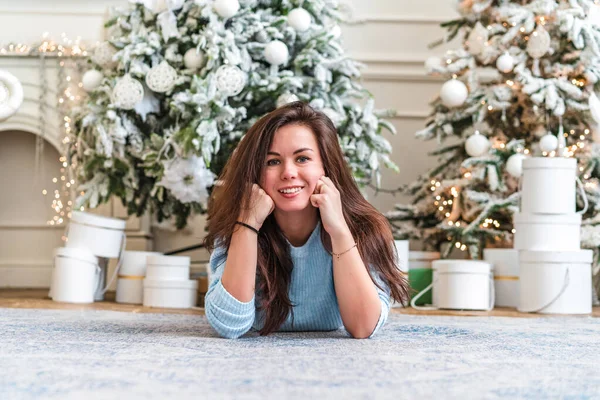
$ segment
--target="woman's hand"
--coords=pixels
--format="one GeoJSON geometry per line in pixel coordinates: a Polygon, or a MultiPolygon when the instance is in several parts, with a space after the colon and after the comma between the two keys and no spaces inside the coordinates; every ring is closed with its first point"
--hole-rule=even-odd
{"type": "Polygon", "coordinates": [[[274,202],[270,196],[257,184],[253,184],[251,196],[249,205],[249,209],[242,210],[238,219],[240,221],[248,224],[259,230],[266,219],[273,211],[275,207],[274,202]]]}
{"type": "Polygon", "coordinates": [[[323,176],[318,180],[315,190],[315,194],[311,195],[310,201],[313,206],[319,208],[323,227],[329,234],[333,238],[340,237],[349,234],[350,232],[344,217],[342,209],[340,194],[332,181],[327,177],[323,176]]]}

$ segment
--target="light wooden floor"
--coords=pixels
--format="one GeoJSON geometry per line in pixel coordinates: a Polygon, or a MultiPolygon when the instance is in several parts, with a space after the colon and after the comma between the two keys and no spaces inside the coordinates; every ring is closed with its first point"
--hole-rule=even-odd
{"type": "MultiPolygon", "coordinates": [[[[169,309],[144,307],[140,305],[131,305],[121,304],[114,302],[114,292],[107,292],[107,301],[97,302],[90,304],[74,304],[54,302],[47,297],[48,290],[32,289],[0,289],[0,308],[25,308],[48,309],[61,309],[82,310],[86,309],[141,313],[167,313],[182,314],[203,315],[205,311],[201,308],[187,309],[169,309]]],[[[472,316],[522,317],[529,318],[545,317],[549,314],[533,314],[521,313],[512,308],[497,308],[489,312],[477,311],[457,311],[445,310],[425,311],[417,310],[410,308],[393,308],[392,312],[401,314],[420,315],[472,316]]],[[[600,307],[594,307],[591,317],[600,317],[600,307]]]]}

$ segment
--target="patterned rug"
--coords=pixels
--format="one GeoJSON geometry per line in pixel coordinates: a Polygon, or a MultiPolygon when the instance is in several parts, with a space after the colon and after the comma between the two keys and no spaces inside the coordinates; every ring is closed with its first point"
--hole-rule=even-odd
{"type": "Polygon", "coordinates": [[[345,332],[281,333],[261,337],[251,333],[238,340],[222,339],[216,336],[202,316],[167,314],[142,314],[102,311],[0,309],[0,399],[193,399],[202,398],[279,399],[321,398],[342,399],[415,399],[419,398],[502,399],[598,398],[600,394],[600,320],[587,317],[507,318],[409,316],[392,314],[383,330],[372,340],[356,340],[349,338],[345,332]]]}

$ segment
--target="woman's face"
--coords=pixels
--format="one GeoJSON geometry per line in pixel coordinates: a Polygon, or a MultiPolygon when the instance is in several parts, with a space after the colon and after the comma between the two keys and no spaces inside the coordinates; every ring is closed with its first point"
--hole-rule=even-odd
{"type": "Polygon", "coordinates": [[[276,131],[264,165],[260,185],[273,200],[276,208],[285,212],[300,211],[312,206],[310,202],[310,198],[320,177],[324,175],[324,169],[316,138],[311,129],[301,125],[286,125],[276,131]]]}

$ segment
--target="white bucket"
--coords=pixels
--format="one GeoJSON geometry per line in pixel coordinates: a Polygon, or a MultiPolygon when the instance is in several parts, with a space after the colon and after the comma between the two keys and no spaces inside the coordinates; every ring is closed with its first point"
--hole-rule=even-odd
{"type": "Polygon", "coordinates": [[[517,249],[493,248],[483,249],[484,261],[488,262],[493,265],[494,275],[495,299],[495,306],[508,307],[512,307],[516,308],[518,306],[519,292],[519,258],[517,249]]]}
{"type": "Polygon", "coordinates": [[[126,221],[119,219],[100,216],[82,212],[73,211],[72,216],[67,229],[67,235],[66,247],[87,249],[93,254],[98,257],[113,258],[118,258],[124,241],[126,221]]]}
{"type": "Polygon", "coordinates": [[[175,256],[156,255],[152,256],[148,256],[147,261],[146,277],[150,280],[188,280],[190,277],[190,257],[184,256],[175,256]]]}
{"type": "Polygon", "coordinates": [[[587,208],[587,199],[581,182],[576,175],[577,162],[575,158],[547,157],[532,157],[523,160],[523,171],[520,210],[525,213],[552,214],[568,214],[576,211],[576,197],[575,184],[579,187],[584,203],[584,209],[579,212],[584,213],[587,208]]]}
{"type": "Polygon", "coordinates": [[[197,280],[184,280],[180,281],[174,280],[156,280],[144,279],[144,286],[143,305],[148,307],[169,308],[190,308],[195,306],[197,301],[197,292],[198,284],[197,280]]]}
{"type": "Polygon", "coordinates": [[[553,251],[521,251],[519,255],[520,273],[520,298],[518,312],[535,312],[553,314],[589,314],[592,310],[591,275],[591,265],[593,258],[593,250],[580,250],[567,252],[553,251]]]}
{"type": "Polygon", "coordinates": [[[54,255],[54,267],[51,287],[51,296],[54,301],[73,303],[94,303],[94,296],[99,280],[100,269],[98,265],[98,260],[95,256],[84,249],[72,248],[56,248],[54,255]]]}
{"type": "Polygon", "coordinates": [[[157,252],[133,251],[124,251],[122,263],[118,277],[116,291],[116,302],[120,303],[139,304],[143,304],[143,279],[145,278],[147,265],[147,257],[162,254],[157,252]]]}
{"type": "MultiPolygon", "coordinates": [[[[409,240],[394,240],[395,246],[398,256],[398,266],[402,274],[408,279],[409,253],[409,240]]],[[[393,299],[391,307],[394,308],[400,308],[404,306],[393,299]]]]}
{"type": "Polygon", "coordinates": [[[568,251],[580,249],[580,234],[582,218],[581,214],[572,212],[563,215],[553,214],[540,214],[515,212],[513,215],[513,224],[515,229],[514,238],[514,248],[520,250],[535,250],[544,251],[549,250],[568,251]]]}
{"type": "Polygon", "coordinates": [[[423,290],[411,300],[411,306],[416,309],[430,310],[434,309],[479,310],[490,311],[494,306],[494,292],[493,269],[491,264],[483,261],[469,260],[443,260],[433,260],[432,266],[434,271],[432,284],[423,290]],[[416,301],[429,290],[434,291],[433,307],[426,307],[416,306],[416,301]]]}

